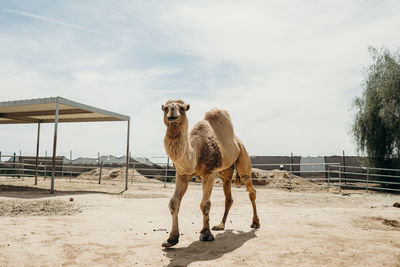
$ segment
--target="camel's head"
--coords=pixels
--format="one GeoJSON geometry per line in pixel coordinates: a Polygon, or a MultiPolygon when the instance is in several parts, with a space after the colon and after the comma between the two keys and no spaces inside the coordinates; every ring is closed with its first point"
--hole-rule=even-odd
{"type": "Polygon", "coordinates": [[[166,105],[162,105],[162,109],[164,112],[164,122],[166,126],[170,125],[172,123],[176,123],[182,121],[186,116],[186,111],[188,111],[190,107],[190,105],[181,100],[169,100],[164,104],[166,105]]]}

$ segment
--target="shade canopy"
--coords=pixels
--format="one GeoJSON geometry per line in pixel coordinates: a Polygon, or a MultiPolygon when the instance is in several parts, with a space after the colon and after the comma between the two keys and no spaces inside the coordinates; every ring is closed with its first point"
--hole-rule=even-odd
{"type": "Polygon", "coordinates": [[[54,123],[54,129],[53,150],[51,188],[49,192],[54,193],[54,183],[56,168],[56,157],[57,135],[58,123],[65,122],[88,122],[111,121],[127,121],[127,137],[126,168],[125,191],[128,187],[129,149],[130,121],[130,117],[128,116],[90,106],[69,100],[58,96],[59,97],[44,98],[12,101],[0,102],[0,124],[17,124],[38,123],[36,159],[36,164],[35,185],[37,185],[38,173],[39,144],[40,134],[40,123],[54,123]]]}
{"type": "Polygon", "coordinates": [[[128,116],[98,108],[76,102],[60,97],[52,97],[48,98],[44,98],[23,100],[0,102],[0,124],[8,124],[41,123],[55,123],[56,106],[57,102],[59,103],[58,122],[85,122],[108,121],[129,121],[130,117],[128,116]]]}

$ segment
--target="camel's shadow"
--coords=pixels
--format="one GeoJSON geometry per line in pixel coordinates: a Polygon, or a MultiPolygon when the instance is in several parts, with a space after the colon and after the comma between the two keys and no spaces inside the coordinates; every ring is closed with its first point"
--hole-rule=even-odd
{"type": "Polygon", "coordinates": [[[247,241],[256,237],[255,231],[254,229],[248,232],[239,231],[235,233],[231,230],[226,230],[225,232],[217,234],[215,237],[215,241],[211,242],[206,242],[196,241],[192,243],[187,247],[181,248],[170,248],[164,249],[167,257],[171,260],[168,266],[186,266],[194,262],[199,261],[207,261],[220,258],[225,254],[233,251],[240,247],[247,241]]]}

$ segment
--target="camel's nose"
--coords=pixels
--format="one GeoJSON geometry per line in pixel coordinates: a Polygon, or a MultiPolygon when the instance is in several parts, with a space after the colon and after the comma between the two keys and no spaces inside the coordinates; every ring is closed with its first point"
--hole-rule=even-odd
{"type": "Polygon", "coordinates": [[[169,121],[173,121],[178,119],[180,115],[179,113],[179,109],[177,107],[174,107],[170,108],[170,109],[167,115],[168,122],[169,121]]]}

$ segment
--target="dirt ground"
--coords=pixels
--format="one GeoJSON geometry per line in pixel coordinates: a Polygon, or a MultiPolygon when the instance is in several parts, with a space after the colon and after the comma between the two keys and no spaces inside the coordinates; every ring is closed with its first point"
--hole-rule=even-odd
{"type": "MultiPolygon", "coordinates": [[[[0,177],[0,266],[193,266],[400,266],[400,208],[393,207],[394,202],[400,202],[400,195],[355,193],[347,192],[343,194],[320,192],[295,192],[257,187],[257,202],[261,226],[257,231],[249,227],[252,215],[250,202],[245,187],[232,187],[234,202],[227,220],[226,230],[221,232],[213,231],[216,241],[208,243],[198,241],[202,218],[199,206],[202,192],[200,184],[190,184],[180,209],[179,219],[181,236],[180,241],[174,248],[164,249],[160,246],[167,237],[171,224],[168,202],[175,185],[169,183],[165,189],[160,182],[134,182],[128,191],[122,192],[124,187],[123,180],[106,180],[99,186],[96,180],[84,179],[77,180],[57,179],[55,183],[56,192],[51,196],[48,191],[50,180],[39,179],[39,185],[35,187],[32,179],[14,179],[0,177]]],[[[219,224],[224,208],[224,199],[222,187],[217,184],[214,188],[211,200],[210,224],[219,224]]]]}

